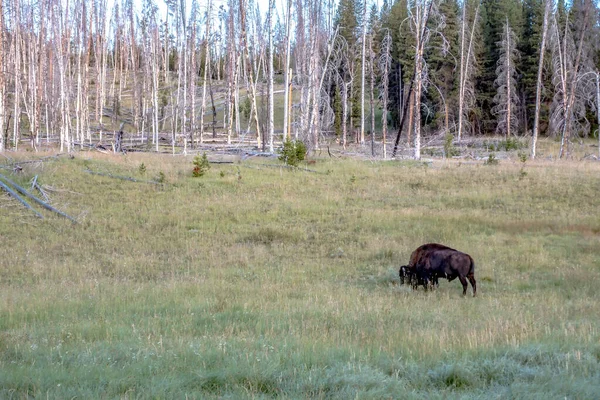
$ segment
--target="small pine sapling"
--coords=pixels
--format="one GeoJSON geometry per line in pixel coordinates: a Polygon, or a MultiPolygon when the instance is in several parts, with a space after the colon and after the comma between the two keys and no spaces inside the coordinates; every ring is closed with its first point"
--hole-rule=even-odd
{"type": "Polygon", "coordinates": [[[307,151],[306,145],[301,141],[294,141],[287,139],[283,144],[279,158],[279,160],[290,166],[297,167],[300,162],[304,160],[306,155],[307,151]]]}
{"type": "Polygon", "coordinates": [[[198,155],[194,157],[193,163],[194,167],[192,173],[194,177],[201,177],[205,175],[205,174],[211,167],[206,155],[206,153],[203,153],[202,157],[198,155]]]}

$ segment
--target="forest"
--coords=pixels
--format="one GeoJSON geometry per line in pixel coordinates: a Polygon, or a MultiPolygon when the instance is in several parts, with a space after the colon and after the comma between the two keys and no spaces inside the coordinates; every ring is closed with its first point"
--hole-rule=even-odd
{"type": "Polygon", "coordinates": [[[580,138],[598,135],[600,96],[598,5],[590,0],[398,0],[394,2],[293,0],[259,3],[252,0],[165,1],[101,0],[2,0],[0,6],[0,151],[51,145],[67,151],[89,147],[118,131],[135,138],[149,150],[158,150],[161,142],[184,154],[218,135],[227,145],[245,140],[268,152],[287,139],[301,140],[312,150],[320,148],[322,141],[335,140],[344,148],[350,144],[371,145],[374,157],[394,157],[399,145],[409,150],[410,157],[420,159],[423,138],[437,138],[460,144],[467,138],[494,135],[527,139],[531,157],[535,159],[537,136],[549,136],[560,141],[559,157],[569,157],[572,143],[580,138]]]}

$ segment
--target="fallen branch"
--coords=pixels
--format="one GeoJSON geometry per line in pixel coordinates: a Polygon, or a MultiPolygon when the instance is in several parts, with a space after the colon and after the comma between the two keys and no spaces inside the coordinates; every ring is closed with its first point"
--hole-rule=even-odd
{"type": "Polygon", "coordinates": [[[0,179],[0,187],[10,194],[10,195],[16,199],[28,209],[32,211],[38,217],[42,219],[44,218],[40,213],[35,210],[32,206],[23,199],[15,192],[8,186],[3,182],[0,179]]]}
{"type": "Polygon", "coordinates": [[[103,173],[94,171],[87,169],[84,171],[93,175],[103,176],[112,178],[117,179],[123,180],[140,183],[145,183],[152,184],[161,185],[164,183],[160,182],[151,180],[141,180],[126,176],[115,175],[108,173],[103,173]]]}
{"type": "Polygon", "coordinates": [[[44,197],[44,199],[48,204],[50,201],[50,200],[47,194],[37,182],[38,175],[36,175],[33,180],[32,185],[32,191],[36,189],[38,190],[40,194],[44,197]]]}
{"type": "Polygon", "coordinates": [[[41,200],[31,194],[8,178],[1,174],[0,173],[0,178],[14,187],[22,194],[27,197],[39,204],[43,207],[50,211],[54,212],[70,220],[74,223],[78,223],[75,219],[59,210],[53,207],[41,200]]]}
{"type": "Polygon", "coordinates": [[[19,166],[23,164],[40,163],[42,163],[48,161],[53,161],[58,160],[58,156],[65,155],[65,153],[60,153],[54,156],[49,156],[38,159],[30,160],[18,161],[14,161],[8,164],[0,165],[0,168],[6,168],[4,169],[14,168],[15,166],[19,166]]]}

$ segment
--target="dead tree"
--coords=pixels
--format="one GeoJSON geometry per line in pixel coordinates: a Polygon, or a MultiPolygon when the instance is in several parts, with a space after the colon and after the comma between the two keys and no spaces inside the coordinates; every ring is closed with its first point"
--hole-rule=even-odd
{"type": "Polygon", "coordinates": [[[467,26],[468,21],[467,4],[466,0],[463,5],[461,27],[460,41],[461,41],[460,47],[459,78],[459,96],[458,101],[459,105],[457,139],[459,143],[462,138],[462,133],[464,128],[466,116],[474,99],[474,94],[472,81],[474,58],[474,53],[473,49],[474,43],[475,29],[478,23],[478,19],[480,6],[480,0],[476,0],[477,4],[473,20],[471,23],[470,33],[467,26]]]}
{"type": "Polygon", "coordinates": [[[4,33],[5,29],[4,22],[4,2],[0,0],[0,152],[5,152],[5,140],[4,127],[6,123],[5,116],[5,108],[4,99],[6,90],[5,89],[5,65],[4,42],[4,33]]]}
{"type": "Polygon", "coordinates": [[[513,134],[517,127],[516,108],[517,108],[518,96],[516,90],[516,61],[518,57],[518,53],[516,49],[516,36],[510,27],[507,18],[503,28],[502,40],[498,43],[500,50],[500,55],[496,71],[497,77],[495,81],[497,88],[497,93],[494,99],[495,105],[492,109],[492,114],[497,116],[498,122],[496,132],[502,134],[507,138],[513,134]]]}
{"type": "Polygon", "coordinates": [[[561,139],[559,158],[570,155],[570,136],[573,131],[586,130],[589,122],[585,118],[585,112],[584,95],[579,84],[582,76],[582,60],[585,34],[589,19],[590,5],[586,0],[583,18],[579,27],[580,31],[579,42],[575,44],[568,20],[561,35],[556,19],[554,20],[552,40],[553,44],[553,82],[555,86],[555,95],[553,101],[553,110],[551,114],[551,125],[554,131],[560,131],[561,139]]]}
{"type": "Polygon", "coordinates": [[[536,93],[535,112],[532,136],[531,153],[530,152],[531,159],[535,159],[536,153],[536,148],[539,131],[539,120],[541,105],[541,95],[542,89],[543,67],[546,48],[548,28],[550,15],[554,7],[554,0],[545,0],[544,16],[542,30],[542,36],[540,46],[540,53],[537,78],[536,87],[536,93]]]}
{"type": "Polygon", "coordinates": [[[392,38],[388,28],[383,38],[381,45],[381,52],[379,58],[379,70],[381,75],[380,94],[380,98],[382,102],[382,134],[383,154],[383,158],[387,159],[387,147],[386,142],[387,138],[388,112],[389,73],[391,66],[392,58],[391,54],[392,44],[392,38]]]}

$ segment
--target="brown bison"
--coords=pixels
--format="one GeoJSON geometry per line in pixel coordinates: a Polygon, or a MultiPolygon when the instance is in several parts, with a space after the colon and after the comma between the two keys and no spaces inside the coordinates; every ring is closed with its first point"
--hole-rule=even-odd
{"type": "Polygon", "coordinates": [[[401,283],[403,283],[407,277],[414,289],[420,284],[427,288],[430,282],[435,285],[439,277],[446,278],[451,281],[458,277],[463,287],[463,295],[465,295],[468,287],[467,278],[473,289],[473,296],[476,296],[476,281],[474,275],[474,261],[469,255],[442,245],[431,243],[419,247],[411,256],[411,263],[414,255],[415,256],[413,265],[404,266],[400,268],[400,272],[401,283]]]}
{"type": "MultiPolygon", "coordinates": [[[[399,273],[401,284],[411,284],[415,290],[419,284],[425,286],[425,282],[419,279],[419,275],[417,273],[417,266],[423,264],[425,259],[427,258],[430,252],[438,250],[454,250],[447,246],[436,243],[429,243],[422,245],[412,252],[408,265],[402,266],[400,268],[399,273]]],[[[433,283],[437,285],[437,278],[434,278],[433,283]]]]}

